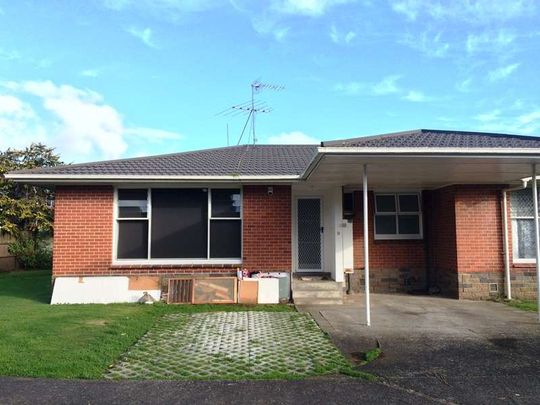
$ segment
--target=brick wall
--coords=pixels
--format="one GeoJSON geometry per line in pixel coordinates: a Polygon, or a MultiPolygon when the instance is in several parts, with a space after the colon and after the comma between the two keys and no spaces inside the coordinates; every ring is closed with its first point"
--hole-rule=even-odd
{"type": "Polygon", "coordinates": [[[501,205],[501,192],[502,186],[484,186],[480,185],[470,186],[463,185],[456,188],[455,201],[457,260],[458,272],[460,276],[459,297],[472,299],[487,298],[491,295],[498,295],[504,293],[502,276],[504,267],[501,205]],[[490,284],[496,284],[498,289],[490,294],[490,284]]]}
{"type": "Polygon", "coordinates": [[[291,237],[291,187],[282,185],[273,186],[273,195],[268,195],[268,186],[253,185],[243,187],[243,268],[252,271],[291,271],[292,264],[291,237]]]}
{"type": "MultiPolygon", "coordinates": [[[[408,290],[408,283],[412,283],[409,287],[414,288],[420,288],[424,287],[426,262],[424,244],[424,240],[374,240],[373,223],[374,198],[373,193],[369,191],[368,200],[369,222],[369,248],[370,270],[370,285],[374,292],[399,292],[408,290]]],[[[360,269],[364,266],[363,245],[364,241],[363,226],[363,213],[362,192],[355,192],[355,215],[353,221],[353,232],[354,266],[357,271],[356,280],[360,279],[359,283],[363,286],[363,273],[360,269]]]]}
{"type": "MultiPolygon", "coordinates": [[[[204,275],[235,275],[238,265],[112,265],[113,227],[113,187],[94,186],[76,187],[57,187],[55,206],[55,220],[53,270],[53,276],[142,275],[158,274],[166,277],[177,274],[204,275]]],[[[268,195],[268,186],[244,186],[243,197],[243,237],[244,267],[251,271],[291,271],[291,186],[273,186],[273,195],[268,195]]]]}
{"type": "Polygon", "coordinates": [[[424,192],[424,210],[426,247],[426,251],[428,267],[428,286],[438,286],[441,290],[442,294],[457,297],[458,293],[457,264],[455,202],[455,187],[447,187],[437,190],[424,192]]]}
{"type": "Polygon", "coordinates": [[[92,186],[76,187],[56,187],[54,219],[53,260],[53,273],[54,277],[68,275],[94,275],[108,273],[112,256],[113,187],[92,186]]]}

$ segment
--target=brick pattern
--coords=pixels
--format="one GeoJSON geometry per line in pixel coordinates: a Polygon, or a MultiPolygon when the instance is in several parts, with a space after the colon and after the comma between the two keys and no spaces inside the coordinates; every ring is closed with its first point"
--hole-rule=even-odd
{"type": "Polygon", "coordinates": [[[429,287],[439,287],[442,294],[455,297],[458,297],[457,263],[456,236],[455,207],[455,187],[452,186],[437,190],[424,192],[424,203],[425,237],[428,242],[426,251],[428,266],[427,281],[429,287]]]}
{"type": "Polygon", "coordinates": [[[491,298],[498,298],[504,295],[504,273],[500,272],[477,272],[463,273],[459,273],[459,299],[468,299],[479,300],[491,298]],[[496,289],[492,290],[492,286],[496,287],[496,289]]]}
{"type": "MultiPolygon", "coordinates": [[[[389,292],[406,291],[411,284],[420,289],[425,281],[424,275],[426,266],[424,240],[375,240],[373,227],[374,199],[374,194],[370,191],[368,196],[369,232],[370,283],[372,280],[373,292],[389,292]]],[[[354,266],[357,274],[363,273],[364,260],[363,249],[364,238],[363,229],[363,215],[362,192],[355,192],[355,215],[353,221],[353,234],[354,266]]]]}
{"type": "Polygon", "coordinates": [[[69,187],[57,187],[56,192],[54,218],[54,234],[53,245],[54,249],[53,262],[53,277],[71,275],[95,275],[108,273],[112,257],[113,215],[113,188],[100,186],[71,186],[69,187]]]}
{"type": "Polygon", "coordinates": [[[268,194],[268,185],[249,185],[243,187],[243,267],[249,271],[281,271],[290,272],[292,267],[291,234],[291,187],[287,185],[273,185],[273,195],[268,194]]]}
{"type": "MultiPolygon", "coordinates": [[[[55,223],[53,273],[54,277],[64,276],[157,275],[168,277],[176,275],[234,275],[239,265],[112,265],[113,229],[113,188],[98,186],[67,186],[57,188],[55,207],[55,223]]],[[[244,186],[243,233],[244,267],[251,271],[291,271],[291,186],[273,186],[273,195],[268,195],[268,186],[244,186]]]]}
{"type": "MultiPolygon", "coordinates": [[[[425,287],[425,269],[396,268],[384,269],[376,268],[378,269],[370,270],[370,291],[376,293],[403,293],[413,291],[425,287]]],[[[365,278],[365,273],[364,269],[356,269],[351,276],[351,288],[354,293],[364,292],[365,278]]]]}
{"type": "Polygon", "coordinates": [[[500,272],[504,269],[503,258],[503,247],[501,208],[501,192],[502,186],[486,186],[480,185],[470,186],[457,187],[455,199],[456,227],[456,238],[458,269],[458,273],[471,273],[476,272],[485,273],[500,272]]]}

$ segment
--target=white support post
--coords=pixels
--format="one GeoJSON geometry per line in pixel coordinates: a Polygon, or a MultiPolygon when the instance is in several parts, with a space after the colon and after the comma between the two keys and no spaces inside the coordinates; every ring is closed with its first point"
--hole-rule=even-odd
{"type": "Polygon", "coordinates": [[[370,297],[369,274],[369,232],[368,201],[368,185],[367,168],[367,164],[363,164],[363,214],[364,236],[364,261],[365,283],[365,295],[366,317],[366,322],[367,326],[371,326],[370,303],[370,297]]]}
{"type": "Polygon", "coordinates": [[[533,163],[532,168],[532,187],[534,207],[534,223],[536,250],[536,259],[535,261],[536,265],[537,287],[537,301],[539,305],[538,311],[539,321],[540,319],[540,260],[540,242],[539,223],[538,204],[537,181],[536,177],[537,173],[537,165],[533,163]]]}
{"type": "Polygon", "coordinates": [[[504,249],[504,254],[505,276],[505,284],[506,298],[509,300],[512,300],[511,285],[510,264],[509,251],[508,230],[507,199],[507,193],[505,189],[502,194],[502,205],[503,227],[504,249]]]}

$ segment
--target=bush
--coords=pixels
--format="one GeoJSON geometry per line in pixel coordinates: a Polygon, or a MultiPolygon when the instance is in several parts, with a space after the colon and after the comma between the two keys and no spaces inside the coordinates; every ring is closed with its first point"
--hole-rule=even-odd
{"type": "Polygon", "coordinates": [[[22,237],[8,245],[8,249],[9,253],[15,256],[19,265],[24,269],[52,269],[52,252],[48,241],[41,238],[35,239],[27,237],[22,237]]]}

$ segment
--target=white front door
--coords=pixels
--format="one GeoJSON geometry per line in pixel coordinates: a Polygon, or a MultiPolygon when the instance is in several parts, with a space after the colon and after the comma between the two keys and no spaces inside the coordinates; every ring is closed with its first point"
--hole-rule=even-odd
{"type": "Polygon", "coordinates": [[[321,198],[317,197],[299,197],[297,200],[297,227],[297,271],[304,272],[318,272],[322,271],[322,247],[323,235],[321,198]]]}

